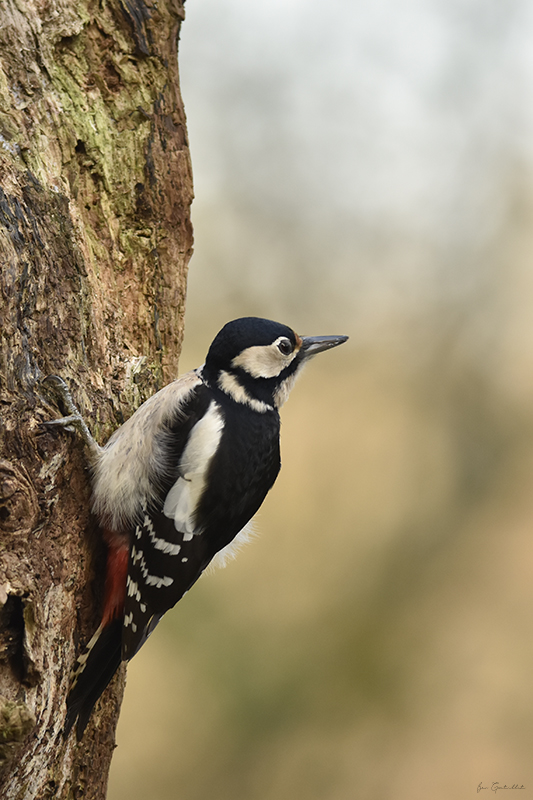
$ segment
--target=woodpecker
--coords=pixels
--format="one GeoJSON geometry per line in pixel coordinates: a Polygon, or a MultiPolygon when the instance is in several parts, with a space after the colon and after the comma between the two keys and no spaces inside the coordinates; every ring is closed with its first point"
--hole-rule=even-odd
{"type": "Polygon", "coordinates": [[[246,528],[275,481],[280,469],[280,410],[304,364],[316,354],[344,343],[348,336],[300,336],[285,325],[253,316],[229,321],[215,337],[203,365],[177,379],[149,398],[111,437],[103,448],[95,444],[62,379],[50,376],[70,415],[45,424],[77,427],[92,452],[92,505],[108,549],[102,616],[99,627],[78,658],[67,700],[65,735],[76,725],[77,740],[81,740],[94,706],[122,662],[132,659],[163,617],[195,583],[209,564],[223,563],[247,537],[246,528]]]}

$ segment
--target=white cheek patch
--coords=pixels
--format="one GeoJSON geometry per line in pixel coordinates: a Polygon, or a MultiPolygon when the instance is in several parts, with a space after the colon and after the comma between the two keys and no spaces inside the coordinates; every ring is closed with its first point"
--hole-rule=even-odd
{"type": "Polygon", "coordinates": [[[260,346],[252,346],[246,349],[233,359],[231,363],[233,367],[242,369],[255,378],[272,378],[278,376],[292,361],[298,353],[298,349],[296,349],[286,357],[279,351],[278,344],[287,337],[278,337],[275,342],[270,345],[260,346]]]}
{"type": "Polygon", "coordinates": [[[183,533],[183,541],[190,541],[194,534],[200,533],[195,526],[195,512],[205,487],[206,477],[209,465],[218,447],[222,433],[223,425],[223,419],[216,403],[213,401],[205,414],[196,424],[193,428],[181,459],[179,467],[181,475],[168,493],[163,508],[163,512],[167,518],[173,519],[176,529],[183,533]]]}

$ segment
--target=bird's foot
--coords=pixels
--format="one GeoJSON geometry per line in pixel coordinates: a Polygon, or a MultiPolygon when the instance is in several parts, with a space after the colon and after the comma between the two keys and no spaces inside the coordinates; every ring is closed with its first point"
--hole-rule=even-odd
{"type": "Polygon", "coordinates": [[[78,432],[89,449],[92,455],[97,455],[101,449],[90,433],[89,429],[73,400],[67,385],[61,377],[54,375],[49,375],[42,382],[55,396],[59,402],[60,408],[66,412],[65,416],[52,420],[45,421],[40,424],[48,428],[60,427],[72,432],[78,432]]]}

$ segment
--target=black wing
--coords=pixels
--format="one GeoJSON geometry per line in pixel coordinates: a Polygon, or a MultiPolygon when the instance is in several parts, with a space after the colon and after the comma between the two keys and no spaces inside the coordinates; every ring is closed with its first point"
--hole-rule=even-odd
{"type": "MultiPolygon", "coordinates": [[[[220,427],[224,423],[209,389],[202,383],[193,393],[187,403],[181,406],[175,418],[168,422],[161,434],[166,471],[150,502],[143,500],[141,516],[132,531],[123,623],[122,658],[129,661],[146,640],[165,612],[175,605],[200,576],[214,554],[208,538],[199,531],[192,532],[192,522],[181,527],[163,511],[166,498],[172,489],[175,493],[178,483],[187,493],[189,485],[182,458],[198,424],[205,425],[205,421],[216,415],[216,424],[220,427]]],[[[191,521],[194,516],[194,508],[191,508],[191,521]]],[[[210,462],[206,459],[206,469],[210,462]]]]}
{"type": "Polygon", "coordinates": [[[210,550],[207,539],[200,534],[191,536],[177,530],[173,520],[166,517],[161,510],[145,510],[143,518],[136,527],[131,548],[125,600],[122,643],[122,657],[126,660],[131,659],[146,640],[165,612],[175,605],[200,576],[214,554],[210,550]]]}

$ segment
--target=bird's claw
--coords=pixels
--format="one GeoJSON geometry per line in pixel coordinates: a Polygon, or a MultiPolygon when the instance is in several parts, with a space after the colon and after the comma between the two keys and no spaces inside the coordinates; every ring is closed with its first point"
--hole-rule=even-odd
{"type": "Polygon", "coordinates": [[[55,395],[60,402],[62,409],[68,412],[65,416],[52,420],[44,421],[40,424],[48,428],[60,427],[70,432],[78,432],[92,453],[97,454],[101,449],[92,436],[81,414],[77,408],[73,400],[66,382],[60,376],[54,375],[50,375],[43,379],[42,384],[46,385],[55,395]]]}

